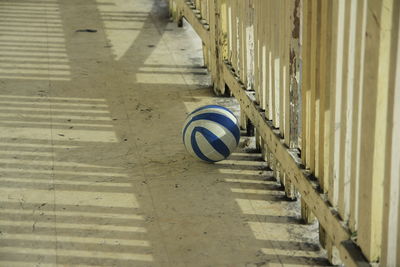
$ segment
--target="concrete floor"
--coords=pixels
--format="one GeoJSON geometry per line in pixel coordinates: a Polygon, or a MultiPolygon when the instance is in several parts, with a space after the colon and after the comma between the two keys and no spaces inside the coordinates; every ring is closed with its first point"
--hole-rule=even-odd
{"type": "Polygon", "coordinates": [[[316,241],[316,225],[306,226],[299,223],[298,203],[286,201],[283,193],[261,161],[259,154],[249,153],[248,139],[243,138],[240,150],[228,160],[214,165],[200,163],[186,154],[181,141],[180,131],[186,114],[196,107],[209,103],[220,103],[237,110],[235,100],[225,98],[214,98],[210,92],[208,75],[202,67],[201,43],[187,24],[182,30],[168,20],[166,3],[156,0],[0,0],[0,266],[275,266],[328,265],[316,241]],[[91,28],[98,32],[84,32],[91,28]]]}

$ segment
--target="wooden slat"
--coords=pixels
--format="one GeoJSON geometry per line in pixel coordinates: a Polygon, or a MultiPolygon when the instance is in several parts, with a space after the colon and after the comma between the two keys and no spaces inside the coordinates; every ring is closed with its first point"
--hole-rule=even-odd
{"type": "Polygon", "coordinates": [[[311,67],[312,72],[311,83],[312,90],[314,93],[312,100],[315,104],[314,129],[314,165],[313,172],[316,177],[321,177],[320,168],[321,163],[320,160],[323,153],[323,140],[324,107],[323,104],[324,104],[321,98],[321,93],[323,96],[323,90],[320,84],[321,79],[320,60],[321,54],[324,49],[321,44],[323,38],[322,25],[322,17],[327,14],[322,14],[322,1],[315,1],[313,4],[314,13],[312,17],[315,22],[314,22],[312,30],[312,40],[313,44],[311,48],[313,56],[312,58],[311,67]]]}
{"type": "Polygon", "coordinates": [[[319,150],[318,169],[318,174],[316,171],[316,175],[320,184],[321,188],[324,193],[328,192],[329,184],[328,180],[329,170],[328,172],[329,164],[329,146],[330,142],[329,131],[330,114],[329,101],[330,92],[329,73],[329,66],[326,62],[330,62],[330,50],[331,36],[332,32],[330,31],[331,13],[331,4],[327,1],[321,1],[321,26],[320,31],[321,37],[320,44],[319,73],[319,79],[318,83],[319,91],[319,110],[320,114],[319,119],[319,150]]]}
{"type": "Polygon", "coordinates": [[[265,17],[266,24],[264,34],[265,39],[264,42],[265,48],[266,68],[265,89],[265,95],[266,115],[269,120],[273,120],[272,96],[273,84],[273,66],[272,49],[273,41],[272,37],[273,27],[273,13],[274,15],[273,4],[272,6],[274,0],[267,0],[263,9],[267,12],[268,16],[265,17]]]}
{"type": "MultiPolygon", "coordinates": [[[[352,134],[353,136],[351,161],[352,163],[350,189],[351,187],[350,198],[350,210],[349,225],[353,232],[356,232],[358,227],[358,209],[359,187],[360,146],[362,105],[361,105],[363,94],[363,77],[364,61],[365,39],[365,34],[357,34],[355,40],[355,45],[354,82],[353,86],[354,90],[353,103],[352,134]]],[[[356,32],[366,32],[366,15],[367,5],[363,2],[355,2],[357,5],[357,9],[356,32]]]]}
{"type": "Polygon", "coordinates": [[[328,134],[329,138],[329,160],[326,174],[328,175],[328,181],[329,185],[328,198],[331,203],[334,207],[337,207],[338,195],[338,180],[337,165],[338,159],[336,155],[338,153],[337,138],[339,136],[336,130],[338,123],[340,123],[337,118],[340,118],[336,112],[337,99],[341,99],[338,95],[341,91],[339,86],[339,92],[337,92],[337,76],[338,64],[340,64],[340,56],[337,55],[338,47],[338,38],[337,33],[339,26],[339,18],[340,14],[339,5],[339,1],[332,1],[331,5],[330,5],[332,16],[330,21],[331,25],[330,29],[331,33],[329,63],[329,105],[330,109],[329,116],[329,126],[326,128],[330,130],[328,134]]]}
{"type": "MultiPolygon", "coordinates": [[[[314,171],[314,140],[315,136],[314,127],[315,123],[314,119],[315,115],[315,86],[313,83],[313,77],[315,80],[314,65],[315,58],[314,53],[311,53],[311,49],[315,48],[315,37],[311,32],[316,29],[316,18],[315,18],[317,10],[316,2],[314,1],[305,0],[303,3],[303,24],[302,28],[304,33],[303,36],[302,52],[303,66],[302,95],[302,125],[303,129],[302,138],[302,150],[301,152],[303,164],[312,172],[314,171]]],[[[310,208],[308,207],[306,202],[302,201],[301,214],[303,220],[307,223],[311,223],[314,219],[310,208]]]]}
{"type": "Polygon", "coordinates": [[[270,96],[271,96],[272,122],[275,128],[279,128],[278,110],[279,108],[279,25],[278,23],[279,19],[278,15],[279,11],[279,2],[272,0],[270,8],[271,10],[271,22],[270,20],[271,27],[270,38],[269,42],[271,54],[271,69],[272,67],[271,75],[272,87],[270,88],[271,92],[270,96]]]}
{"type": "Polygon", "coordinates": [[[236,69],[241,81],[244,81],[243,71],[242,64],[243,62],[242,58],[243,52],[242,54],[243,44],[243,28],[242,21],[243,23],[242,16],[243,11],[242,4],[243,6],[243,1],[236,1],[237,19],[237,30],[236,28],[237,34],[237,56],[236,69]]]}
{"type": "Polygon", "coordinates": [[[285,0],[283,0],[278,2],[277,21],[277,41],[276,39],[277,47],[277,59],[279,63],[277,68],[278,74],[278,78],[277,82],[278,84],[277,101],[276,99],[277,105],[277,124],[279,125],[280,133],[283,138],[284,134],[284,119],[285,113],[284,113],[285,83],[284,71],[285,61],[285,57],[284,53],[286,48],[285,39],[285,7],[285,0]]]}
{"type": "Polygon", "coordinates": [[[208,1],[204,1],[203,5],[206,4],[203,12],[207,14],[206,20],[209,25],[209,36],[210,42],[207,48],[209,55],[209,68],[211,75],[212,83],[214,86],[214,91],[220,93],[221,89],[217,87],[220,85],[220,76],[218,70],[218,66],[221,64],[222,60],[220,57],[219,48],[220,50],[219,39],[220,34],[219,31],[220,25],[216,25],[220,22],[218,21],[215,15],[217,6],[220,6],[220,3],[216,1],[212,1],[206,0],[208,1]]]}
{"type": "Polygon", "coordinates": [[[262,54],[260,51],[260,36],[259,32],[260,26],[259,20],[260,22],[260,1],[262,0],[254,0],[254,8],[255,12],[254,17],[254,29],[253,27],[254,33],[254,83],[254,87],[256,99],[257,103],[260,104],[261,102],[260,97],[261,99],[260,88],[260,76],[262,69],[260,65],[261,62],[260,57],[262,54]]]}
{"type": "MultiPolygon", "coordinates": [[[[290,148],[290,107],[290,85],[289,62],[290,40],[291,29],[290,26],[290,13],[294,8],[293,2],[288,0],[284,0],[281,5],[283,14],[282,13],[281,33],[283,42],[282,43],[282,66],[281,71],[282,81],[281,88],[283,89],[283,93],[281,95],[281,101],[280,105],[281,109],[281,121],[282,129],[281,134],[283,133],[285,144],[290,148]]],[[[283,177],[286,197],[293,200],[296,199],[296,194],[295,189],[291,181],[290,177],[284,172],[283,177]]]]}
{"type": "MultiPolygon", "coordinates": [[[[318,152],[316,156],[316,160],[315,175],[319,182],[322,192],[327,193],[329,189],[328,176],[329,171],[326,171],[329,161],[329,100],[329,79],[327,62],[329,62],[330,40],[331,33],[329,30],[331,16],[330,2],[326,1],[320,1],[320,24],[318,33],[320,37],[319,44],[320,49],[319,52],[319,59],[317,63],[319,68],[317,86],[318,91],[316,97],[319,100],[318,107],[319,118],[318,125],[319,130],[317,136],[318,152]]],[[[333,253],[331,253],[332,245],[332,241],[326,233],[325,229],[320,224],[319,231],[319,238],[322,246],[326,248],[329,252],[330,258],[330,262],[334,263],[333,253]]]]}
{"type": "Polygon", "coordinates": [[[301,95],[302,102],[301,105],[301,120],[302,124],[301,129],[302,129],[301,138],[301,157],[304,165],[306,166],[307,153],[309,153],[307,143],[308,142],[307,135],[307,126],[308,120],[307,113],[308,109],[307,106],[308,92],[310,89],[309,80],[311,79],[308,77],[310,74],[308,70],[309,68],[308,61],[309,53],[309,49],[308,40],[310,40],[309,36],[310,29],[308,28],[312,25],[309,22],[310,18],[309,11],[309,0],[303,0],[302,5],[301,11],[302,21],[302,53],[301,53],[303,76],[302,74],[301,95]]]}
{"type": "Polygon", "coordinates": [[[268,114],[268,108],[267,104],[268,96],[268,72],[269,68],[267,44],[268,32],[268,25],[269,16],[263,15],[262,11],[268,14],[269,10],[269,4],[270,0],[261,0],[260,5],[259,18],[260,28],[259,35],[260,33],[261,53],[261,65],[262,69],[261,82],[260,96],[261,102],[260,104],[262,109],[268,114]]]}
{"type": "Polygon", "coordinates": [[[320,5],[318,1],[312,1],[310,6],[311,10],[310,24],[309,43],[302,44],[304,46],[309,46],[309,54],[308,54],[310,78],[309,83],[310,89],[307,98],[307,146],[306,165],[315,176],[315,159],[318,152],[319,146],[317,137],[319,134],[319,100],[317,103],[317,73],[318,69],[317,65],[320,48],[319,40],[320,36],[318,33],[320,5]]]}
{"type": "Polygon", "coordinates": [[[246,32],[246,55],[245,59],[246,65],[246,71],[247,81],[246,85],[248,89],[254,89],[254,4],[255,0],[249,0],[248,5],[246,8],[246,25],[247,23],[246,32]]]}
{"type": "Polygon", "coordinates": [[[377,0],[368,0],[367,25],[367,32],[370,36],[366,40],[366,46],[365,51],[368,55],[365,59],[366,67],[364,71],[364,88],[362,125],[361,158],[362,166],[360,169],[360,175],[363,181],[360,185],[359,216],[363,220],[359,220],[358,238],[358,242],[362,250],[370,261],[377,261],[380,257],[380,250],[382,226],[383,192],[383,187],[385,174],[385,170],[388,158],[389,142],[387,142],[388,126],[388,106],[389,98],[392,97],[389,93],[389,79],[391,71],[390,64],[392,56],[391,52],[392,38],[391,30],[393,21],[393,16],[398,16],[398,14],[393,14],[393,0],[387,0],[379,1],[377,0]]]}
{"type": "Polygon", "coordinates": [[[238,66],[237,62],[238,54],[237,56],[238,46],[238,29],[237,16],[238,18],[237,11],[237,6],[238,2],[237,1],[233,1],[231,5],[232,11],[232,57],[231,61],[232,63],[233,68],[234,66],[235,71],[238,71],[238,66]]]}
{"type": "Polygon", "coordinates": [[[341,69],[337,71],[337,75],[339,75],[342,80],[337,80],[337,92],[340,91],[340,99],[337,99],[336,113],[339,117],[340,125],[336,132],[339,136],[336,144],[339,148],[337,159],[338,161],[337,171],[338,181],[338,210],[342,219],[346,221],[349,219],[350,195],[350,178],[351,142],[351,126],[352,120],[351,120],[353,108],[352,104],[353,98],[353,87],[350,83],[354,80],[354,71],[353,67],[354,63],[354,44],[351,44],[352,40],[352,36],[354,36],[355,18],[352,14],[352,8],[351,4],[355,1],[344,1],[339,3],[340,17],[340,26],[338,29],[338,34],[342,40],[337,52],[340,57],[341,62],[341,69]]]}
{"type": "Polygon", "coordinates": [[[248,4],[248,0],[244,0],[242,1],[238,1],[240,13],[239,19],[240,19],[239,29],[240,31],[239,39],[238,39],[240,43],[240,55],[239,59],[240,67],[240,74],[241,80],[246,86],[247,82],[247,58],[246,60],[247,54],[246,29],[247,25],[246,9],[248,4]]]}
{"type": "Polygon", "coordinates": [[[232,48],[233,44],[232,27],[232,14],[231,1],[226,1],[226,5],[227,21],[227,29],[228,47],[228,59],[227,59],[231,64],[232,62],[232,48]]]}
{"type": "MultiPolygon", "coordinates": [[[[382,250],[382,266],[400,266],[400,120],[398,114],[400,114],[400,19],[398,16],[393,23],[393,33],[397,32],[397,36],[394,36],[394,42],[392,42],[392,54],[397,56],[392,65],[392,70],[390,74],[389,95],[390,93],[389,106],[389,115],[388,120],[392,126],[389,130],[388,140],[389,140],[391,149],[390,154],[390,161],[386,169],[386,177],[388,177],[385,183],[385,194],[384,217],[382,250]]],[[[400,11],[400,4],[394,5],[394,15],[400,11]]]]}

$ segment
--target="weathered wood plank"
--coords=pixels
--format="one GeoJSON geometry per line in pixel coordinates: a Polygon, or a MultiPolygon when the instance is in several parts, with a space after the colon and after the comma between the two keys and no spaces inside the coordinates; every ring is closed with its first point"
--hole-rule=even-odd
{"type": "Polygon", "coordinates": [[[360,177],[363,177],[363,181],[360,185],[359,206],[359,216],[363,220],[359,220],[358,239],[358,243],[366,256],[371,261],[377,261],[380,257],[381,244],[383,197],[383,188],[386,165],[388,158],[389,143],[387,139],[388,129],[388,102],[391,97],[389,90],[389,86],[390,80],[392,51],[391,47],[394,35],[391,30],[393,26],[393,16],[399,16],[393,13],[394,0],[372,0],[368,1],[367,22],[367,33],[369,37],[366,41],[365,51],[368,56],[365,61],[364,79],[363,117],[361,148],[361,158],[362,166],[360,169],[360,177]]]}
{"type": "MultiPolygon", "coordinates": [[[[389,115],[388,119],[389,123],[389,130],[388,139],[391,148],[390,155],[390,161],[387,166],[385,176],[388,177],[385,183],[385,194],[383,234],[383,239],[381,253],[381,258],[382,266],[400,266],[400,120],[398,114],[400,114],[400,17],[394,19],[392,32],[397,32],[397,36],[393,37],[398,40],[392,41],[392,54],[397,56],[393,63],[392,70],[390,74],[389,95],[391,96],[389,100],[389,115]]],[[[393,10],[400,12],[399,3],[393,10]]]]}

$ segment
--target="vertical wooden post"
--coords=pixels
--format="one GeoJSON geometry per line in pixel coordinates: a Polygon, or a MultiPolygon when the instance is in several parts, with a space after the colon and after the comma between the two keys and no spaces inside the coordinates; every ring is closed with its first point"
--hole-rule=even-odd
{"type": "Polygon", "coordinates": [[[364,81],[363,113],[362,120],[361,159],[360,176],[364,181],[360,183],[359,206],[359,216],[358,243],[367,258],[371,261],[376,261],[380,258],[382,223],[383,195],[383,188],[386,164],[389,157],[388,152],[390,148],[387,138],[388,130],[388,104],[391,97],[389,89],[391,68],[390,67],[393,36],[391,32],[393,25],[393,16],[399,16],[393,13],[394,7],[394,0],[368,0],[367,23],[367,35],[365,52],[368,56],[365,58],[364,81]]]}
{"type": "Polygon", "coordinates": [[[231,10],[232,16],[231,14],[232,22],[232,55],[231,62],[232,66],[236,73],[237,75],[238,73],[238,67],[237,60],[238,54],[237,56],[238,47],[237,49],[238,43],[238,33],[237,35],[238,27],[238,22],[237,5],[237,1],[231,1],[231,10]]]}
{"type": "Polygon", "coordinates": [[[254,8],[255,0],[249,0],[248,5],[246,8],[246,27],[245,31],[246,41],[246,53],[245,57],[246,67],[246,73],[247,81],[245,85],[247,89],[254,89],[254,80],[255,76],[254,69],[255,62],[254,53],[254,46],[255,48],[254,38],[255,16],[255,12],[254,8]]]}
{"type": "MultiPolygon", "coordinates": [[[[316,158],[316,162],[315,175],[319,182],[322,192],[326,194],[329,190],[329,185],[328,181],[329,173],[329,146],[330,142],[329,131],[330,120],[329,95],[330,90],[329,83],[329,65],[326,63],[330,61],[330,45],[332,32],[330,28],[332,16],[331,11],[331,1],[320,1],[319,28],[318,33],[320,37],[319,44],[319,58],[317,63],[319,70],[317,80],[317,86],[318,90],[316,98],[319,100],[318,107],[319,118],[318,125],[319,129],[317,135],[318,152],[316,158]]],[[[326,233],[325,229],[320,224],[319,229],[319,237],[321,245],[325,248],[331,248],[332,241],[326,233]]]]}
{"type": "Polygon", "coordinates": [[[225,83],[223,79],[223,63],[227,56],[227,39],[226,35],[227,29],[226,0],[216,0],[214,1],[209,1],[209,8],[210,39],[210,43],[211,65],[211,70],[214,88],[214,92],[218,95],[225,95],[225,83]]]}
{"type": "MultiPolygon", "coordinates": [[[[352,164],[351,173],[351,182],[350,186],[351,190],[350,197],[350,210],[349,225],[351,230],[355,233],[358,228],[358,213],[359,209],[358,202],[360,176],[359,175],[360,159],[361,121],[362,110],[363,86],[364,54],[366,34],[356,34],[355,60],[354,67],[355,72],[354,77],[354,91],[352,135],[353,135],[351,160],[352,164]]],[[[366,1],[356,2],[357,4],[357,12],[356,33],[366,33],[366,20],[367,6],[366,1]]]]}
{"type": "MultiPolygon", "coordinates": [[[[398,115],[400,112],[400,19],[398,15],[394,19],[392,31],[394,41],[393,42],[391,54],[398,56],[393,62],[391,67],[389,89],[389,115],[388,119],[389,123],[388,140],[388,145],[391,149],[389,157],[390,158],[385,169],[387,178],[385,182],[385,193],[383,235],[381,262],[382,266],[400,266],[400,119],[398,115]]],[[[394,4],[394,14],[398,14],[400,10],[400,3],[394,4]]]]}
{"type": "Polygon", "coordinates": [[[271,26],[270,37],[269,42],[271,58],[270,57],[271,65],[270,63],[271,69],[271,85],[270,89],[271,91],[270,95],[271,99],[270,101],[271,105],[271,112],[272,110],[271,116],[272,124],[275,128],[279,128],[278,110],[279,106],[279,56],[277,51],[279,51],[279,30],[277,21],[279,18],[277,14],[279,9],[279,2],[272,0],[271,3],[270,10],[271,18],[270,22],[271,26]]]}
{"type": "Polygon", "coordinates": [[[272,49],[273,43],[273,39],[272,35],[273,31],[273,15],[275,11],[273,9],[273,0],[265,0],[265,6],[263,10],[266,10],[268,16],[265,17],[266,24],[264,30],[265,28],[264,37],[265,54],[266,64],[266,73],[264,82],[265,84],[265,89],[266,115],[268,119],[273,121],[273,116],[274,112],[272,103],[273,99],[273,81],[274,77],[273,72],[273,53],[272,49]]]}
{"type": "Polygon", "coordinates": [[[330,43],[330,57],[328,76],[329,74],[329,97],[329,105],[330,109],[329,114],[329,126],[326,128],[329,129],[328,139],[329,141],[329,163],[327,167],[327,172],[324,173],[328,176],[329,191],[328,189],[328,199],[333,207],[337,207],[338,195],[338,178],[336,172],[335,157],[336,153],[338,153],[338,147],[336,144],[336,130],[338,127],[337,115],[335,115],[337,95],[337,74],[338,64],[340,64],[337,53],[338,49],[338,40],[337,33],[339,26],[339,1],[344,1],[342,0],[331,2],[330,8],[332,13],[330,30],[332,33],[330,43]]]}
{"type": "MultiPolygon", "coordinates": [[[[348,221],[350,208],[350,184],[351,146],[352,139],[351,136],[352,116],[353,108],[353,87],[351,83],[354,79],[354,53],[355,17],[353,14],[355,12],[354,5],[355,1],[346,1],[342,4],[340,9],[342,13],[340,19],[343,25],[339,30],[343,43],[341,46],[342,50],[338,51],[338,55],[342,58],[341,81],[337,80],[337,85],[341,87],[341,99],[335,103],[340,105],[340,129],[337,130],[339,137],[337,145],[339,147],[338,160],[338,168],[337,172],[339,177],[338,182],[338,210],[341,217],[344,221],[348,221]]],[[[336,109],[339,107],[337,104],[336,109]]]]}
{"type": "Polygon", "coordinates": [[[254,20],[253,29],[254,53],[254,85],[253,87],[255,91],[256,101],[260,106],[262,108],[261,102],[260,73],[262,70],[261,65],[260,67],[261,62],[260,57],[261,53],[260,48],[260,36],[259,32],[260,26],[260,1],[262,0],[254,0],[253,4],[254,8],[254,17],[253,22],[254,20]]]}
{"type": "MultiPolygon", "coordinates": [[[[312,58],[311,47],[313,43],[312,36],[312,30],[315,29],[316,21],[313,20],[313,15],[316,11],[316,7],[313,5],[313,1],[307,0],[303,0],[302,15],[303,20],[302,29],[303,32],[302,37],[302,55],[303,65],[302,96],[302,142],[301,157],[304,165],[313,172],[314,168],[314,152],[313,148],[314,142],[314,124],[315,104],[315,87],[312,87],[311,81],[312,79],[312,64],[311,66],[312,58]]],[[[301,212],[302,218],[305,223],[311,223],[314,219],[311,210],[303,200],[301,202],[301,212]]]]}

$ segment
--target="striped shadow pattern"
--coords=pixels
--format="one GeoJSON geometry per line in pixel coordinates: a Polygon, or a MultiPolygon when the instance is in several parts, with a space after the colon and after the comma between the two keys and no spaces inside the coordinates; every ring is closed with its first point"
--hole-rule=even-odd
{"type": "Polygon", "coordinates": [[[190,113],[186,119],[182,133],[183,138],[183,142],[187,151],[193,156],[201,160],[212,163],[226,159],[236,148],[239,142],[240,136],[240,130],[238,125],[238,121],[232,112],[228,109],[224,107],[216,105],[208,105],[199,108],[190,113]]]}

